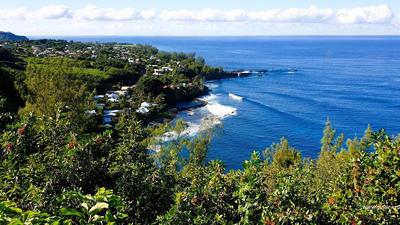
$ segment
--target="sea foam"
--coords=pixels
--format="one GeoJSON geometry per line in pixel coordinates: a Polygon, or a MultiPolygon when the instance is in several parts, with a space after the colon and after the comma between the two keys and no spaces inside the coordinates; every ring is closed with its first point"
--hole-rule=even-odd
{"type": "Polygon", "coordinates": [[[231,107],[227,106],[217,103],[213,103],[211,104],[207,104],[206,107],[209,112],[213,115],[221,119],[232,115],[236,115],[236,108],[231,107]]]}
{"type": "Polygon", "coordinates": [[[207,102],[207,105],[204,107],[207,109],[209,113],[216,117],[220,119],[222,119],[229,116],[236,115],[237,113],[237,109],[233,107],[228,106],[218,103],[218,96],[213,94],[211,94],[209,95],[204,97],[201,99],[207,102]]]}
{"type": "Polygon", "coordinates": [[[243,99],[243,97],[236,95],[232,93],[229,93],[228,95],[230,99],[238,101],[242,101],[243,99]]]}
{"type": "MultiPolygon", "coordinates": [[[[201,132],[206,131],[213,128],[222,123],[222,120],[226,118],[237,114],[237,109],[233,107],[220,104],[219,101],[219,96],[212,94],[205,96],[200,98],[200,100],[207,102],[207,106],[196,108],[197,109],[186,110],[181,112],[182,117],[178,116],[174,121],[181,119],[185,120],[187,126],[185,130],[179,135],[174,131],[172,131],[165,133],[159,137],[156,138],[157,142],[162,143],[169,142],[175,140],[180,136],[193,137],[197,134],[201,132]],[[196,116],[193,117],[192,115],[201,115],[200,117],[196,116]],[[189,117],[181,118],[186,116],[183,115],[189,115],[189,117]]],[[[148,148],[154,151],[159,151],[161,147],[161,144],[153,144],[148,148]]]]}

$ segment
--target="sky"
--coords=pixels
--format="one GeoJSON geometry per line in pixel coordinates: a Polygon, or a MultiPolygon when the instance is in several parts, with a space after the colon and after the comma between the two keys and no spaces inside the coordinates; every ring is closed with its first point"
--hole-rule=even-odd
{"type": "Polygon", "coordinates": [[[272,35],[400,35],[400,0],[236,0],[204,0],[200,1],[162,0],[149,1],[141,0],[98,0],[94,1],[70,0],[51,1],[47,0],[1,0],[0,9],[0,30],[28,36],[97,35],[162,36],[231,36],[272,35]]]}

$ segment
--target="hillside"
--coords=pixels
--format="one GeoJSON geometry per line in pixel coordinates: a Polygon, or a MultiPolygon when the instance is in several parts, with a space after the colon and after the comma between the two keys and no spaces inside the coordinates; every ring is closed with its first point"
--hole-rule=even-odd
{"type": "Polygon", "coordinates": [[[21,41],[28,40],[28,38],[24,36],[22,36],[16,35],[10,32],[6,32],[0,31],[0,41],[21,41]]]}
{"type": "MultiPolygon", "coordinates": [[[[387,135],[384,130],[373,131],[371,127],[358,137],[347,139],[327,121],[320,142],[322,146],[312,149],[319,154],[315,159],[306,158],[284,138],[262,151],[255,151],[244,161],[241,169],[228,170],[224,162],[207,158],[212,137],[223,130],[203,130],[192,137],[189,123],[180,120],[170,123],[163,119],[171,114],[175,103],[195,98],[208,91],[203,80],[211,74],[222,74],[224,69],[208,66],[203,59],[192,54],[163,52],[151,46],[71,42],[60,40],[32,40],[21,42],[8,43],[8,48],[0,48],[0,224],[177,224],[214,225],[237,224],[264,224],[268,225],[289,224],[400,224],[400,136],[387,135]]],[[[251,130],[241,137],[244,142],[253,134],[251,130]]],[[[227,153],[234,154],[231,145],[226,144],[227,153]]],[[[204,122],[213,122],[212,116],[204,122]]],[[[283,121],[275,126],[285,126],[283,121]]],[[[302,130],[306,136],[309,130],[302,130]]],[[[263,141],[261,137],[253,142],[263,141]]],[[[311,141],[307,135],[306,143],[311,141]]]]}

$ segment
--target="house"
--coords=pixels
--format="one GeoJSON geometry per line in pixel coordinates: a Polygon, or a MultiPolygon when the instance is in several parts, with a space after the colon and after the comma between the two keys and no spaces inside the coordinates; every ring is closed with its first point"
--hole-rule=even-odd
{"type": "Polygon", "coordinates": [[[162,73],[158,72],[154,72],[153,75],[158,76],[164,75],[162,73]]]}
{"type": "Polygon", "coordinates": [[[113,92],[108,92],[106,95],[109,101],[111,99],[119,100],[119,95],[117,93],[113,92]]]}
{"type": "Polygon", "coordinates": [[[117,116],[115,115],[121,111],[119,110],[105,110],[104,112],[104,116],[105,115],[117,116]]]}
{"type": "Polygon", "coordinates": [[[147,102],[142,102],[140,107],[148,107],[152,106],[152,104],[147,102]]]}
{"type": "Polygon", "coordinates": [[[106,93],[108,103],[109,102],[113,102],[111,103],[115,102],[119,102],[119,100],[120,96],[116,93],[111,91],[106,93]]]}
{"type": "Polygon", "coordinates": [[[103,116],[103,124],[107,124],[112,122],[112,117],[118,116],[116,115],[121,111],[119,110],[105,110],[103,116]]]}
{"type": "Polygon", "coordinates": [[[94,98],[96,100],[101,99],[105,97],[104,95],[95,95],[94,98]]]}
{"type": "Polygon", "coordinates": [[[112,112],[110,113],[108,113],[107,116],[112,116],[110,117],[117,116],[117,114],[112,112]]]}
{"type": "Polygon", "coordinates": [[[121,89],[121,91],[127,91],[131,89],[131,87],[129,86],[122,86],[121,89]]]}
{"type": "Polygon", "coordinates": [[[119,91],[115,91],[113,92],[119,96],[127,96],[128,94],[128,92],[123,90],[117,90],[119,91]]]}
{"type": "Polygon", "coordinates": [[[107,99],[108,103],[109,102],[115,103],[113,102],[119,102],[119,99],[111,98],[107,99]]]}
{"type": "Polygon", "coordinates": [[[174,70],[170,67],[163,67],[160,69],[154,69],[153,75],[163,75],[164,73],[173,71],[174,70]]]}
{"type": "Polygon", "coordinates": [[[117,116],[117,112],[118,113],[121,111],[117,109],[115,110],[104,110],[104,116],[109,116],[114,117],[112,116],[117,116]]]}
{"type": "Polygon", "coordinates": [[[90,115],[96,115],[96,111],[94,110],[89,110],[85,112],[88,113],[90,115]]]}
{"type": "Polygon", "coordinates": [[[108,128],[112,128],[113,126],[110,124],[105,124],[104,127],[108,128]]]}
{"type": "Polygon", "coordinates": [[[151,111],[147,108],[154,106],[157,106],[157,104],[153,103],[146,102],[142,102],[140,106],[136,111],[137,112],[142,114],[146,114],[150,112],[151,111]]]}
{"type": "Polygon", "coordinates": [[[145,114],[149,113],[149,109],[148,109],[144,107],[141,107],[135,111],[141,114],[145,114]]]}
{"type": "Polygon", "coordinates": [[[170,72],[174,70],[170,67],[167,66],[165,67],[160,68],[165,72],[170,72]]]}

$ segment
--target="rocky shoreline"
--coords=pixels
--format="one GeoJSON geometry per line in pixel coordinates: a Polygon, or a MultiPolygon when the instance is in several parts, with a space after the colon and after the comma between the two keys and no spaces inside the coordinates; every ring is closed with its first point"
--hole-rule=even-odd
{"type": "Polygon", "coordinates": [[[210,76],[212,77],[207,77],[206,81],[207,80],[217,80],[242,77],[247,77],[253,75],[263,75],[268,73],[268,70],[266,69],[262,69],[264,70],[242,70],[226,71],[221,74],[218,75],[218,77],[210,76]]]}

